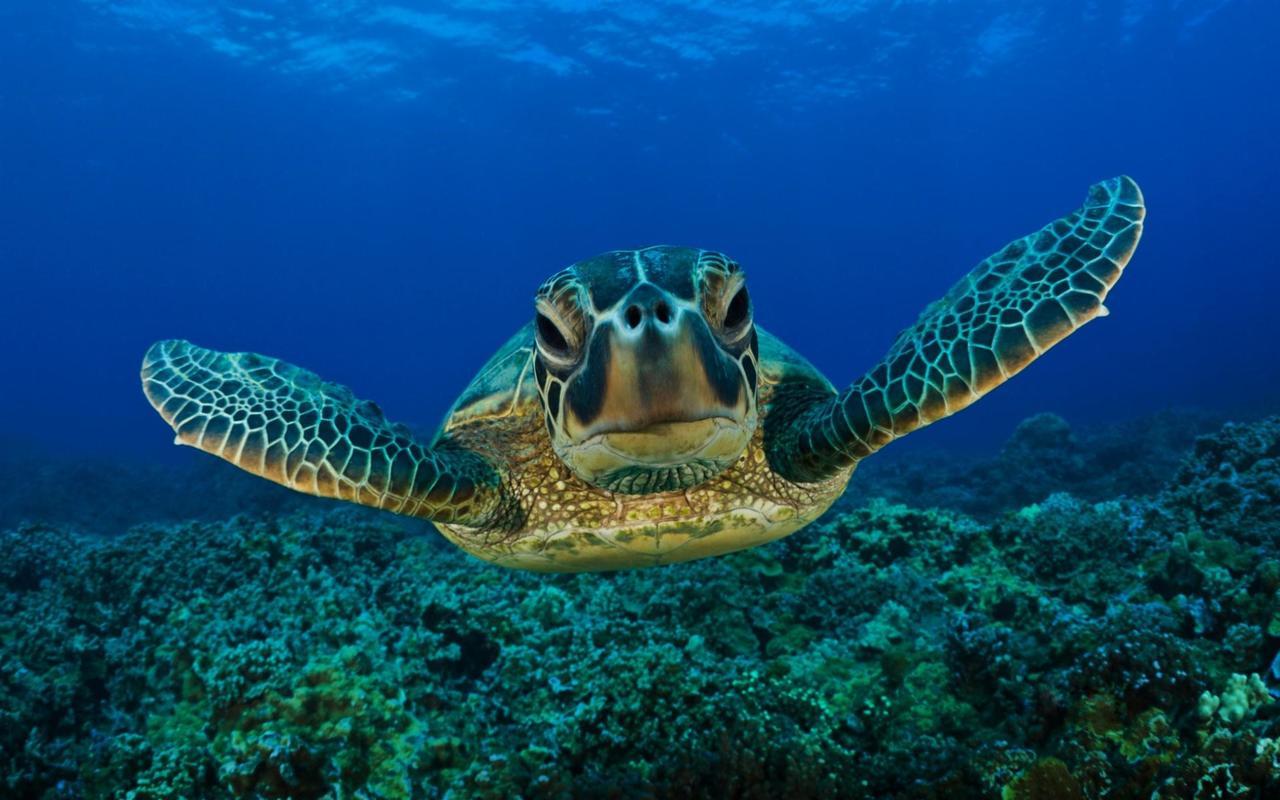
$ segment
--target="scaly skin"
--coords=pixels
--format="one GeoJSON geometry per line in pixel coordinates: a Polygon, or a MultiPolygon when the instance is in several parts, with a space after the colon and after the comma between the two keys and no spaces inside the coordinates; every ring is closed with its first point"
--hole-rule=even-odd
{"type": "Polygon", "coordinates": [[[769,455],[780,472],[793,480],[816,480],[834,474],[868,456],[895,439],[965,408],[1008,380],[1087,322],[1106,314],[1105,299],[1122,274],[1140,240],[1146,211],[1138,184],[1123,175],[1092,186],[1083,207],[1012,243],[979,264],[942,298],[925,309],[914,325],[900,333],[884,359],[838,396],[816,399],[796,409],[796,417],[785,422],[777,415],[769,432],[769,455]]]}
{"type": "MultiPolygon", "coordinates": [[[[644,416],[655,396],[674,407],[703,389],[710,408],[721,392],[741,400],[738,387],[757,388],[744,416],[755,427],[741,455],[719,474],[660,484],[692,486],[682,491],[641,494],[610,491],[577,476],[555,450],[553,432],[573,447],[561,426],[566,403],[559,377],[545,370],[543,343],[528,324],[489,362],[460,398],[442,430],[428,446],[385,418],[377,407],[297,366],[253,353],[220,353],[180,341],[159,342],[145,356],[141,378],[147,398],[176,432],[176,440],[226,459],[241,468],[300,491],[431,519],[456,545],[493,564],[544,571],[584,571],[658,565],[731,552],[785,536],[813,521],[839,497],[857,463],[892,440],[963,408],[994,389],[1084,324],[1105,313],[1103,302],[1133,253],[1141,234],[1146,209],[1136,183],[1122,176],[1093,186],[1084,206],[983,261],[897,338],[884,359],[840,393],[801,357],[757,327],[736,326],[734,352],[714,350],[705,320],[719,305],[689,312],[704,335],[700,351],[677,337],[648,362],[637,361],[634,348],[597,364],[574,411],[576,423],[587,426],[602,413],[644,416]],[[755,337],[758,333],[759,379],[737,385],[736,378],[755,374],[755,337]],[[659,377],[650,384],[628,380],[652,366],[659,377]],[[627,366],[631,373],[614,376],[609,364],[627,366]],[[738,358],[716,373],[708,364],[738,358]]],[[[604,306],[621,308],[624,291],[656,292],[639,267],[641,253],[701,269],[709,255],[686,248],[649,248],[644,251],[618,251],[592,260],[590,289],[611,298],[604,306]]],[[[648,445],[659,450],[646,466],[668,471],[685,451],[659,434],[648,445]]],[[[692,303],[689,275],[666,269],[665,278],[692,303]]],[[[743,280],[738,270],[716,255],[720,282],[743,280]]],[[[722,411],[684,421],[698,422],[737,412],[722,411]]],[[[587,313],[572,303],[558,314],[587,313]]],[[[725,291],[703,295],[723,302],[725,291]]],[[[546,310],[564,298],[552,293],[546,310]]]]}
{"type": "MultiPolygon", "coordinates": [[[[703,484],[684,491],[645,495],[616,494],[590,485],[575,476],[552,450],[543,422],[542,404],[530,392],[517,390],[515,402],[479,419],[468,419],[456,427],[446,422],[449,438],[461,446],[482,451],[492,448],[504,453],[510,468],[504,480],[505,489],[526,513],[519,531],[494,531],[436,522],[446,538],[476,557],[501,565],[539,571],[585,571],[651,566],[690,560],[749,548],[793,533],[816,519],[841,495],[853,471],[852,465],[818,482],[805,483],[790,482],[772,471],[765,454],[762,428],[758,428],[748,448],[730,468],[703,484]]],[[[776,388],[765,374],[759,391],[764,404],[776,388]]]]}

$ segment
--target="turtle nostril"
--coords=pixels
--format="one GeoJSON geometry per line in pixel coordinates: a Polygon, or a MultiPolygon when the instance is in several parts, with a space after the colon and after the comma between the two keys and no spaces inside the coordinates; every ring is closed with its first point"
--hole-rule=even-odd
{"type": "Polygon", "coordinates": [[[663,301],[659,301],[654,308],[654,312],[655,316],[659,322],[665,324],[669,322],[671,318],[671,311],[668,305],[663,301]]]}
{"type": "Polygon", "coordinates": [[[642,313],[637,305],[632,305],[626,310],[625,317],[625,321],[628,327],[634,329],[638,327],[642,320],[642,313]]]}

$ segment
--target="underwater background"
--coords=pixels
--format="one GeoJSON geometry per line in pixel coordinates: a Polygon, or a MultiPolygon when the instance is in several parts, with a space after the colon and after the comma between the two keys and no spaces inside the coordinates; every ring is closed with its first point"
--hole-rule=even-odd
{"type": "Polygon", "coordinates": [[[0,798],[226,797],[1212,798],[1280,798],[1280,337],[1276,336],[1280,5],[1269,0],[792,0],[326,2],[142,0],[0,2],[0,654],[0,798]],[[532,292],[553,271],[604,250],[668,243],[725,250],[748,271],[757,321],[844,386],[875,363],[901,329],[982,258],[1079,205],[1089,184],[1124,172],[1141,183],[1148,207],[1144,238],[1100,320],[974,407],[889,448],[859,468],[847,494],[820,522],[781,542],[730,556],[647,571],[546,577],[497,569],[454,551],[427,524],[293,494],[173,442],[137,386],[140,358],[151,341],[173,337],[287,358],[378,402],[391,418],[430,432],[483,362],[532,314],[532,292]]]}

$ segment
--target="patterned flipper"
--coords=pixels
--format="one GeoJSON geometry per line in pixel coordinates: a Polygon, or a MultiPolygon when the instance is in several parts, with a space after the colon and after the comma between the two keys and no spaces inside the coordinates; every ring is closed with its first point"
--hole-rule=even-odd
{"type": "Polygon", "coordinates": [[[503,505],[501,483],[494,467],[478,454],[442,443],[431,449],[416,441],[406,427],[388,422],[375,404],[355,399],[350,391],[291,364],[252,353],[221,353],[178,340],[156,342],[145,355],[141,373],[143,389],[151,404],[176,432],[175,442],[192,446],[218,456],[247,471],[304,493],[345,500],[408,515],[478,527],[498,527],[503,505]]]}
{"type": "Polygon", "coordinates": [[[1082,208],[1011,244],[981,263],[944,297],[927,308],[914,325],[901,333],[884,359],[840,395],[783,398],[782,411],[766,430],[770,459],[775,469],[792,480],[809,481],[825,478],[867,456],[894,439],[962,409],[995,388],[1091,319],[1105,314],[1104,298],[1119,278],[1139,240],[1145,211],[1138,185],[1126,176],[1093,185],[1082,208]]]}

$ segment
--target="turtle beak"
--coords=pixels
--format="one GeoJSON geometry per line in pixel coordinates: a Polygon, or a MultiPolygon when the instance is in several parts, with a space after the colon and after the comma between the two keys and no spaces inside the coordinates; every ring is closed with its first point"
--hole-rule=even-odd
{"type": "Polygon", "coordinates": [[[749,412],[749,393],[736,360],[723,351],[701,315],[647,282],[635,288],[618,307],[611,319],[597,326],[588,349],[588,361],[568,392],[564,432],[577,443],[608,434],[610,448],[641,463],[668,463],[697,453],[722,425],[742,425],[749,412]]]}

